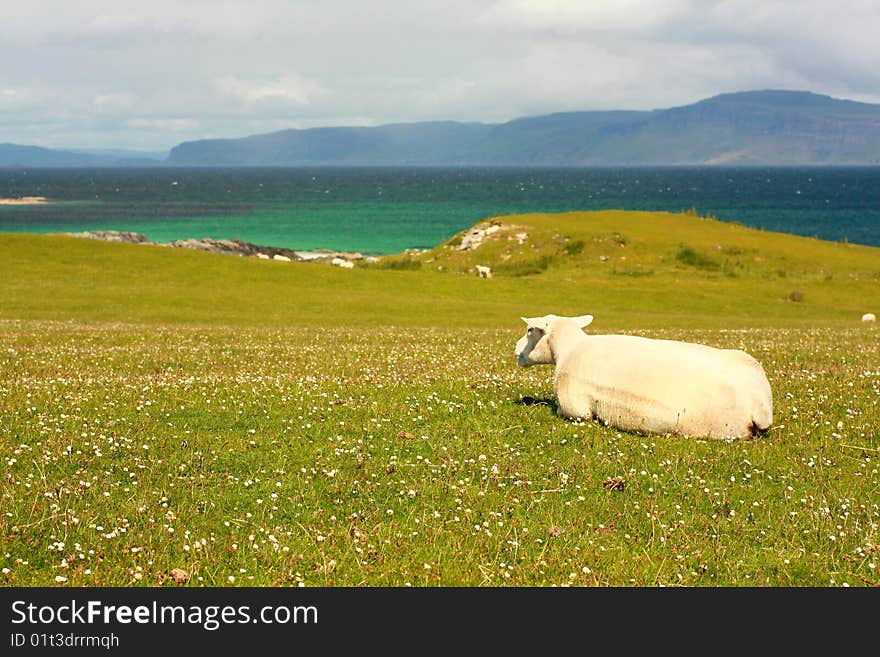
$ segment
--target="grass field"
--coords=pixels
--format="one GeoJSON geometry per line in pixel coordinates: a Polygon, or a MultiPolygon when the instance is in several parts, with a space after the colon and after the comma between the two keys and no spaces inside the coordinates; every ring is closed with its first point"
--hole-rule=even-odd
{"type": "Polygon", "coordinates": [[[610,212],[501,218],[501,227],[475,251],[458,250],[459,237],[426,253],[404,254],[348,271],[320,264],[279,263],[147,246],[108,244],[55,236],[0,235],[0,449],[6,467],[0,502],[1,580],[6,586],[173,586],[173,569],[186,571],[189,586],[435,586],[860,586],[880,584],[880,331],[858,320],[880,304],[880,249],[767,233],[688,215],[610,212]],[[774,427],[765,438],[730,442],[628,434],[591,422],[565,422],[554,415],[551,368],[518,369],[511,351],[523,328],[519,315],[594,313],[589,332],[620,331],[745,349],[763,363],[774,391],[774,427]],[[496,276],[486,281],[469,272],[475,263],[491,265],[496,276]]]}

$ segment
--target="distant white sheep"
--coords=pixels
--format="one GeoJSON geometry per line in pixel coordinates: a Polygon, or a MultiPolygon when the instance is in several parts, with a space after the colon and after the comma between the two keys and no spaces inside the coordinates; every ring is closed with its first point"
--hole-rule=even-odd
{"type": "Polygon", "coordinates": [[[731,439],[764,434],[771,427],[773,406],[770,384],[761,365],[744,351],[720,349],[700,344],[624,335],[587,335],[581,330],[592,322],[592,316],[566,317],[548,316],[523,319],[528,327],[526,335],[518,341],[515,351],[519,366],[527,367],[536,364],[555,364],[554,384],[558,415],[573,419],[598,419],[608,425],[630,432],[646,434],[673,433],[696,438],[731,439]]]}
{"type": "Polygon", "coordinates": [[[290,262],[292,260],[288,257],[280,254],[277,254],[273,255],[273,260],[286,262],[290,262]]]}
{"type": "Polygon", "coordinates": [[[256,255],[257,258],[262,259],[270,259],[270,257],[266,254],[258,252],[256,255]]]}
{"type": "Polygon", "coordinates": [[[330,261],[332,265],[347,269],[354,269],[354,263],[350,261],[338,257],[334,257],[330,261]]]}
{"type": "Polygon", "coordinates": [[[866,313],[862,315],[861,321],[867,323],[874,322],[876,321],[876,317],[874,313],[866,313]]]}
{"type": "Polygon", "coordinates": [[[476,265],[476,269],[477,273],[480,278],[491,278],[492,276],[491,268],[487,266],[476,265]]]}

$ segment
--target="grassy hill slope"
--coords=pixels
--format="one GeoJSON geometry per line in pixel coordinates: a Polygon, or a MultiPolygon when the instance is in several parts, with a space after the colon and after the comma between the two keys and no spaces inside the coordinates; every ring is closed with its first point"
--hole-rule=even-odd
{"type": "MultiPolygon", "coordinates": [[[[763,231],[689,214],[649,212],[600,211],[526,215],[488,219],[428,252],[396,256],[397,265],[472,273],[476,264],[491,266],[496,277],[541,280],[543,290],[565,290],[564,297],[581,310],[596,308],[626,322],[630,319],[652,324],[651,316],[676,315],[701,321],[710,316],[737,323],[747,320],[756,324],[859,319],[868,301],[880,299],[880,249],[763,231]],[[462,239],[475,231],[490,231],[476,249],[461,249],[462,239]]],[[[553,299],[531,301],[550,312],[553,299]]],[[[383,263],[390,267],[395,259],[383,263]]]]}
{"type": "Polygon", "coordinates": [[[880,249],[766,232],[686,214],[606,211],[546,215],[538,214],[488,219],[431,250],[388,257],[347,271],[319,263],[287,263],[216,255],[156,246],[104,243],[62,236],[0,235],[0,253],[6,274],[0,282],[0,318],[278,326],[289,325],[505,326],[521,315],[593,313],[599,326],[747,326],[852,323],[868,310],[867,301],[880,297],[880,249]],[[488,228],[492,231],[475,250],[459,248],[467,233],[488,228]],[[476,263],[492,267],[493,279],[478,279],[474,273],[476,263]]]}

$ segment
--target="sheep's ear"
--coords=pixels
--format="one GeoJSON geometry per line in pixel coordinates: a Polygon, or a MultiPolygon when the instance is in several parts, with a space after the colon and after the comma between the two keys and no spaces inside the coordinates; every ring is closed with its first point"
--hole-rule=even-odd
{"type": "Polygon", "coordinates": [[[522,320],[526,323],[528,327],[532,327],[540,329],[546,332],[549,330],[549,317],[545,316],[546,317],[537,317],[533,318],[521,317],[522,320]]]}
{"type": "Polygon", "coordinates": [[[581,316],[572,318],[579,328],[584,328],[593,322],[593,315],[585,315],[581,316]]]}

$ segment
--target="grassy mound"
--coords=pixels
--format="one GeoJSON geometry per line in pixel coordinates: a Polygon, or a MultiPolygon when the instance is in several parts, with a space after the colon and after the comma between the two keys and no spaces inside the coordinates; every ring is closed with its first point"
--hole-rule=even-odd
{"type": "Polygon", "coordinates": [[[866,301],[877,297],[880,273],[880,249],[766,232],[686,214],[607,211],[506,217],[487,220],[432,250],[401,254],[349,271],[313,263],[287,263],[221,256],[154,246],[103,243],[60,236],[0,235],[0,251],[6,274],[0,281],[0,318],[278,326],[291,325],[508,326],[521,315],[592,313],[599,327],[815,325],[829,322],[852,326],[867,310],[866,301]],[[490,229],[477,248],[461,249],[461,240],[474,230],[490,229]],[[476,264],[490,266],[495,274],[491,280],[476,279],[476,264]]]}

